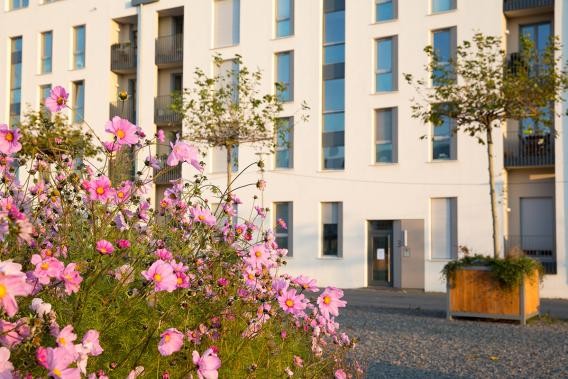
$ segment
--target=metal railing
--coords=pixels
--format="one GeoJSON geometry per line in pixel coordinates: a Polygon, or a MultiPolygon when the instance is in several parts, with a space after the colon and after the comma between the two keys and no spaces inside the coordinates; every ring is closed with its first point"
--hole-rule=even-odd
{"type": "Polygon", "coordinates": [[[555,164],[555,136],[551,133],[546,133],[524,134],[520,131],[507,132],[504,136],[504,161],[505,167],[522,167],[545,166],[551,166],[555,164]]]}
{"type": "Polygon", "coordinates": [[[555,249],[555,236],[551,234],[549,235],[525,235],[521,236],[515,235],[510,235],[505,238],[505,252],[509,253],[515,249],[520,249],[527,256],[539,261],[543,266],[546,274],[557,274],[557,267],[555,249]]]}
{"type": "Polygon", "coordinates": [[[131,123],[136,124],[136,112],[135,103],[132,99],[128,99],[123,101],[120,100],[110,103],[109,111],[110,119],[116,116],[129,120],[131,123]]]}
{"type": "Polygon", "coordinates": [[[154,108],[154,122],[159,125],[170,124],[177,124],[181,123],[182,119],[181,114],[180,114],[172,109],[173,101],[173,95],[163,95],[155,97],[154,108]]]}
{"type": "Polygon", "coordinates": [[[111,70],[114,72],[127,72],[136,70],[137,64],[137,47],[130,43],[119,43],[111,45],[111,70]]]}
{"type": "Polygon", "coordinates": [[[520,10],[538,8],[554,8],[554,0],[503,0],[503,11],[506,12],[516,11],[520,10]]]}
{"type": "Polygon", "coordinates": [[[157,158],[160,165],[160,169],[154,169],[154,182],[157,184],[170,184],[170,181],[180,179],[182,174],[182,167],[180,163],[176,166],[168,166],[166,163],[167,159],[167,155],[164,155],[157,158]]]}
{"type": "Polygon", "coordinates": [[[156,65],[173,64],[181,64],[183,61],[183,34],[177,34],[173,35],[159,37],[157,38],[155,44],[155,61],[156,65]]]}

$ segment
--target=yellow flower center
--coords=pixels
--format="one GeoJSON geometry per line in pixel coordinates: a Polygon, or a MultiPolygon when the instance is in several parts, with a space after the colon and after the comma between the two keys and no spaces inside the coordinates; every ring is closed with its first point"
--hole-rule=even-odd
{"type": "Polygon", "coordinates": [[[72,277],[69,275],[64,275],[64,279],[66,279],[68,281],[72,280],[72,277]]]}
{"type": "Polygon", "coordinates": [[[179,285],[183,283],[183,281],[181,277],[178,277],[177,280],[177,284],[179,285]]]}
{"type": "Polygon", "coordinates": [[[166,334],[164,338],[164,342],[168,343],[170,341],[171,337],[169,334],[166,334]]]}
{"type": "Polygon", "coordinates": [[[257,258],[261,257],[262,254],[261,251],[257,250],[255,253],[255,255],[257,258]]]}
{"type": "Polygon", "coordinates": [[[105,191],[104,187],[100,186],[96,188],[96,193],[99,195],[101,195],[105,193],[105,191]]]}
{"type": "Polygon", "coordinates": [[[66,341],[64,337],[60,337],[58,340],[58,342],[62,345],[66,345],[66,341]]]}
{"type": "Polygon", "coordinates": [[[198,218],[200,221],[204,221],[205,220],[205,216],[203,215],[199,215],[198,218]]]}
{"type": "Polygon", "coordinates": [[[51,249],[47,249],[45,253],[45,255],[50,257],[51,255],[52,257],[53,253],[51,249]]]}
{"type": "Polygon", "coordinates": [[[102,253],[107,253],[107,249],[104,247],[102,247],[98,250],[102,253]]]}
{"type": "Polygon", "coordinates": [[[253,273],[249,273],[248,276],[248,278],[252,280],[252,279],[256,278],[255,277],[253,273]]]}
{"type": "Polygon", "coordinates": [[[122,198],[126,197],[125,196],[124,192],[120,191],[117,193],[117,197],[122,199],[122,198]]]}
{"type": "Polygon", "coordinates": [[[295,302],[291,299],[287,299],[285,303],[287,307],[288,306],[289,307],[293,307],[294,303],[295,302]]]}
{"type": "Polygon", "coordinates": [[[59,377],[61,377],[62,374],[60,370],[56,368],[54,370],[53,368],[53,372],[52,370],[53,374],[54,374],[59,377]]]}
{"type": "Polygon", "coordinates": [[[330,303],[331,302],[331,298],[328,296],[324,296],[323,301],[325,305],[326,303],[326,305],[330,303]]]}
{"type": "Polygon", "coordinates": [[[4,298],[6,296],[7,292],[6,286],[4,284],[0,284],[0,299],[4,298]]]}
{"type": "Polygon", "coordinates": [[[125,136],[125,132],[121,129],[119,129],[116,133],[116,135],[119,139],[123,139],[125,136]]]}
{"type": "Polygon", "coordinates": [[[163,279],[162,278],[160,274],[155,274],[153,278],[154,278],[154,281],[159,282],[163,279]]]}
{"type": "Polygon", "coordinates": [[[57,100],[57,104],[60,105],[60,106],[65,104],[65,99],[62,97],[58,97],[57,100]]]}
{"type": "Polygon", "coordinates": [[[12,142],[14,140],[14,136],[12,132],[7,132],[5,136],[5,140],[9,142],[12,142]]]}
{"type": "Polygon", "coordinates": [[[47,270],[49,268],[49,264],[46,262],[45,262],[41,264],[40,267],[43,270],[47,270]]]}

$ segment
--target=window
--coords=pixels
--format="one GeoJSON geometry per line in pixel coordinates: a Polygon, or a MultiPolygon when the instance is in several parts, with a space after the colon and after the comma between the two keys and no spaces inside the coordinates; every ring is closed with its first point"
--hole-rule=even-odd
{"type": "Polygon", "coordinates": [[[221,47],[239,44],[240,38],[240,0],[215,0],[214,9],[215,24],[214,37],[214,47],[221,47]]]}
{"type": "Polygon", "coordinates": [[[293,168],[293,117],[287,117],[278,119],[279,125],[279,132],[276,138],[277,139],[275,149],[275,168],[293,168]]]}
{"type": "Polygon", "coordinates": [[[14,10],[23,8],[27,8],[29,4],[29,0],[9,0],[10,10],[14,10]]]}
{"type": "Polygon", "coordinates": [[[48,31],[41,34],[41,74],[52,73],[52,55],[53,35],[52,31],[48,31]]]}
{"type": "Polygon", "coordinates": [[[456,47],[457,43],[456,38],[456,27],[433,31],[432,35],[434,52],[438,61],[437,67],[432,74],[433,85],[436,86],[440,85],[449,80],[455,80],[452,67],[452,62],[455,58],[456,47]]]}
{"type": "Polygon", "coordinates": [[[441,125],[433,126],[432,137],[432,160],[453,160],[457,159],[457,141],[456,135],[454,132],[454,120],[446,116],[443,116],[441,125]]]}
{"type": "Polygon", "coordinates": [[[232,90],[233,92],[233,100],[236,104],[239,100],[238,96],[239,94],[239,82],[238,84],[239,76],[239,72],[240,68],[238,63],[234,60],[224,60],[217,69],[216,75],[220,76],[222,78],[220,82],[220,87],[226,84],[222,84],[228,82],[226,81],[231,81],[232,90]]]}
{"type": "Polygon", "coordinates": [[[375,9],[375,21],[378,22],[392,20],[397,18],[397,0],[376,0],[375,9]]]}
{"type": "Polygon", "coordinates": [[[544,52],[550,41],[550,38],[552,34],[552,29],[551,24],[549,21],[535,24],[521,25],[520,28],[520,38],[526,38],[534,44],[534,48],[541,54],[544,52]]]}
{"type": "Polygon", "coordinates": [[[342,250],[342,203],[336,202],[326,202],[322,204],[322,238],[322,256],[341,256],[342,250]]]}
{"type": "Polygon", "coordinates": [[[81,123],[84,119],[85,90],[84,81],[75,81],[72,86],[73,90],[72,94],[73,98],[73,122],[77,123],[81,123]]]}
{"type": "Polygon", "coordinates": [[[41,107],[43,111],[49,112],[48,108],[44,107],[43,106],[46,98],[50,96],[50,93],[52,88],[51,84],[47,84],[39,87],[39,102],[41,107]]]}
{"type": "Polygon", "coordinates": [[[21,92],[22,70],[22,54],[23,42],[22,37],[11,38],[11,55],[10,84],[10,124],[12,125],[16,124],[20,121],[21,107],[21,92]]]}
{"type": "Polygon", "coordinates": [[[276,60],[277,82],[282,85],[281,89],[276,88],[276,92],[279,98],[283,102],[288,102],[293,100],[293,52],[289,51],[288,52],[276,53],[276,60]]]}
{"type": "Polygon", "coordinates": [[[385,92],[397,90],[397,74],[396,70],[397,62],[397,37],[390,37],[376,40],[376,49],[377,53],[376,62],[376,92],[385,92]]]}
{"type": "Polygon", "coordinates": [[[375,110],[375,163],[393,163],[397,162],[397,108],[385,108],[375,110]]]}
{"type": "Polygon", "coordinates": [[[457,257],[457,198],[431,198],[431,255],[432,259],[452,259],[457,257]]]}
{"type": "Polygon", "coordinates": [[[445,12],[451,10],[456,9],[456,1],[458,0],[431,0],[431,13],[445,12]]]}
{"type": "MultiPolygon", "coordinates": [[[[214,147],[210,149],[211,153],[211,161],[212,159],[211,168],[211,173],[226,173],[227,169],[227,155],[225,147],[214,147]]],[[[232,172],[238,172],[238,157],[239,149],[238,145],[231,148],[231,156],[232,172]]]]}
{"type": "Polygon", "coordinates": [[[274,221],[273,219],[275,238],[279,248],[287,249],[289,257],[293,255],[292,242],[293,220],[293,202],[276,202],[274,205],[274,221]]]}
{"type": "Polygon", "coordinates": [[[324,9],[323,58],[324,62],[323,71],[323,126],[322,141],[323,169],[343,170],[345,165],[344,122],[345,98],[345,77],[344,73],[345,51],[345,0],[324,0],[324,9]]]}
{"type": "Polygon", "coordinates": [[[276,12],[276,37],[285,37],[290,36],[294,34],[294,0],[276,0],[277,7],[276,12]]]}
{"type": "Polygon", "coordinates": [[[74,39],[73,62],[73,68],[78,69],[84,68],[86,63],[85,61],[86,41],[86,32],[85,25],[84,25],[74,27],[74,39]]]}

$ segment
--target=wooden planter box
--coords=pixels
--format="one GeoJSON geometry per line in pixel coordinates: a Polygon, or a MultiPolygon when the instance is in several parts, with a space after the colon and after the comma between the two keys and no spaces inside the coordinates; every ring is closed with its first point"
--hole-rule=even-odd
{"type": "Polygon", "coordinates": [[[518,320],[522,325],[526,325],[526,320],[538,315],[540,303],[539,292],[539,275],[537,270],[531,275],[524,277],[520,287],[509,289],[502,289],[492,276],[488,267],[466,267],[456,271],[454,278],[447,285],[447,318],[458,317],[468,317],[518,320]]]}

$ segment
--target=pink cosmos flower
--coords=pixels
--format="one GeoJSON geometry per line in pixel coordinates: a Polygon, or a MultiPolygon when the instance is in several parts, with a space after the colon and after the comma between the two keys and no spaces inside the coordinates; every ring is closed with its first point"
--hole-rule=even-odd
{"type": "Polygon", "coordinates": [[[205,351],[201,357],[197,351],[193,351],[192,355],[193,359],[193,363],[197,366],[197,372],[199,379],[218,379],[218,370],[221,365],[221,361],[218,357],[216,352],[216,348],[210,348],[205,351]]]}
{"type": "Polygon", "coordinates": [[[46,366],[51,376],[58,379],[80,379],[80,368],[69,368],[69,365],[75,360],[74,353],[64,348],[59,347],[57,348],[47,348],[46,366]]]}
{"type": "Polygon", "coordinates": [[[24,218],[16,220],[17,231],[19,240],[27,242],[28,244],[31,243],[33,231],[33,226],[30,221],[24,218]]]}
{"type": "Polygon", "coordinates": [[[138,143],[139,139],[136,126],[126,119],[123,119],[118,116],[116,116],[106,123],[105,131],[110,133],[114,135],[116,139],[116,143],[120,145],[133,145],[138,143]]]}
{"type": "Polygon", "coordinates": [[[50,96],[46,98],[44,102],[46,107],[53,113],[58,112],[66,106],[69,95],[64,88],[60,86],[56,86],[50,91],[50,96]]]}
{"type": "Polygon", "coordinates": [[[265,267],[269,266],[271,262],[269,261],[270,255],[263,243],[252,246],[249,250],[248,258],[247,260],[249,264],[253,267],[259,268],[263,266],[265,267]]]}
{"type": "Polygon", "coordinates": [[[88,187],[90,195],[90,200],[97,200],[103,202],[105,201],[113,195],[113,190],[111,186],[111,182],[108,177],[102,176],[96,179],[89,182],[88,187]]]}
{"type": "Polygon", "coordinates": [[[0,153],[8,155],[15,153],[21,150],[22,146],[19,140],[21,136],[18,129],[11,129],[5,124],[0,124],[0,153]]]}
{"type": "Polygon", "coordinates": [[[114,247],[111,242],[108,241],[103,239],[104,240],[99,240],[96,245],[96,249],[100,254],[105,255],[109,255],[113,253],[114,251],[114,247]]]}
{"type": "Polygon", "coordinates": [[[15,296],[26,296],[30,294],[31,288],[26,281],[26,274],[21,271],[22,265],[14,263],[10,261],[0,262],[0,305],[5,311],[8,316],[12,317],[18,312],[18,305],[15,296]]]}
{"type": "Polygon", "coordinates": [[[40,346],[36,351],[36,359],[39,365],[40,365],[45,368],[47,368],[47,358],[48,352],[47,348],[40,346]]]}
{"type": "Polygon", "coordinates": [[[14,369],[14,367],[10,361],[9,362],[10,356],[10,351],[8,348],[4,347],[0,347],[0,379],[10,379],[14,378],[14,377],[12,373],[14,369]]]}
{"type": "Polygon", "coordinates": [[[11,348],[16,345],[22,342],[22,339],[17,330],[18,325],[16,323],[12,323],[4,320],[0,320],[0,343],[4,346],[11,348]]]}
{"type": "Polygon", "coordinates": [[[130,247],[131,245],[130,241],[125,239],[121,239],[117,241],[117,246],[121,249],[126,249],[130,247]]]}
{"type": "Polygon", "coordinates": [[[161,248],[156,250],[155,255],[158,258],[165,261],[171,260],[173,257],[172,253],[168,250],[165,248],[161,248]]]}
{"type": "Polygon", "coordinates": [[[73,325],[66,325],[58,334],[56,340],[59,347],[74,352],[74,342],[77,338],[77,335],[73,331],[73,325]]]}
{"type": "Polygon", "coordinates": [[[99,332],[95,330],[91,329],[86,332],[82,340],[83,345],[91,356],[97,356],[103,353],[104,351],[100,345],[99,338],[99,332]]]}
{"type": "Polygon", "coordinates": [[[76,270],[76,263],[69,263],[62,273],[60,279],[64,281],[66,295],[72,295],[70,294],[78,292],[80,288],[80,283],[84,280],[76,270]]]}
{"type": "Polygon", "coordinates": [[[347,376],[344,370],[343,369],[339,369],[335,371],[334,375],[334,379],[347,379],[347,376]]]}
{"type": "Polygon", "coordinates": [[[281,308],[287,313],[292,314],[296,316],[300,316],[304,314],[304,309],[306,309],[308,301],[303,294],[297,294],[296,289],[289,289],[280,296],[278,297],[278,301],[281,308]]]}
{"type": "Polygon", "coordinates": [[[211,213],[208,209],[200,207],[193,207],[189,209],[190,213],[190,214],[195,222],[202,223],[210,226],[214,226],[216,222],[216,218],[211,213]]]}
{"type": "Polygon", "coordinates": [[[120,204],[125,202],[130,198],[132,190],[132,183],[129,181],[124,181],[119,188],[117,188],[114,194],[116,202],[116,203],[120,204]]]}
{"type": "Polygon", "coordinates": [[[334,316],[338,316],[338,308],[346,306],[346,301],[340,300],[343,296],[343,291],[334,287],[329,287],[324,290],[324,292],[318,297],[317,301],[320,311],[325,318],[330,318],[330,314],[334,316]]]}
{"type": "Polygon", "coordinates": [[[144,367],[142,366],[137,366],[135,369],[131,370],[127,377],[127,379],[135,379],[142,375],[144,371],[144,367]]]}
{"type": "Polygon", "coordinates": [[[156,135],[158,142],[163,143],[165,140],[165,134],[163,130],[161,129],[159,129],[156,134],[156,135]]]}
{"type": "Polygon", "coordinates": [[[123,146],[114,141],[105,141],[102,143],[105,149],[108,153],[113,153],[121,150],[123,146]]]}
{"type": "Polygon", "coordinates": [[[198,170],[203,172],[203,168],[199,161],[199,157],[197,148],[193,147],[182,141],[178,140],[174,145],[171,141],[170,143],[172,150],[169,155],[166,162],[168,166],[175,166],[182,162],[188,162],[198,170]]]}
{"type": "Polygon", "coordinates": [[[179,351],[183,345],[184,335],[175,328],[169,328],[160,335],[161,339],[158,345],[158,350],[162,356],[168,356],[174,353],[179,351]]]}
{"type": "Polygon", "coordinates": [[[300,275],[293,280],[293,284],[294,283],[298,285],[304,290],[312,292],[317,292],[320,290],[319,289],[316,285],[316,280],[303,275],[300,275]]]}
{"type": "Polygon", "coordinates": [[[172,266],[168,263],[161,260],[156,260],[150,267],[147,271],[143,271],[142,274],[147,280],[154,282],[156,292],[162,291],[173,292],[177,287],[177,278],[173,270],[172,266]]]}

